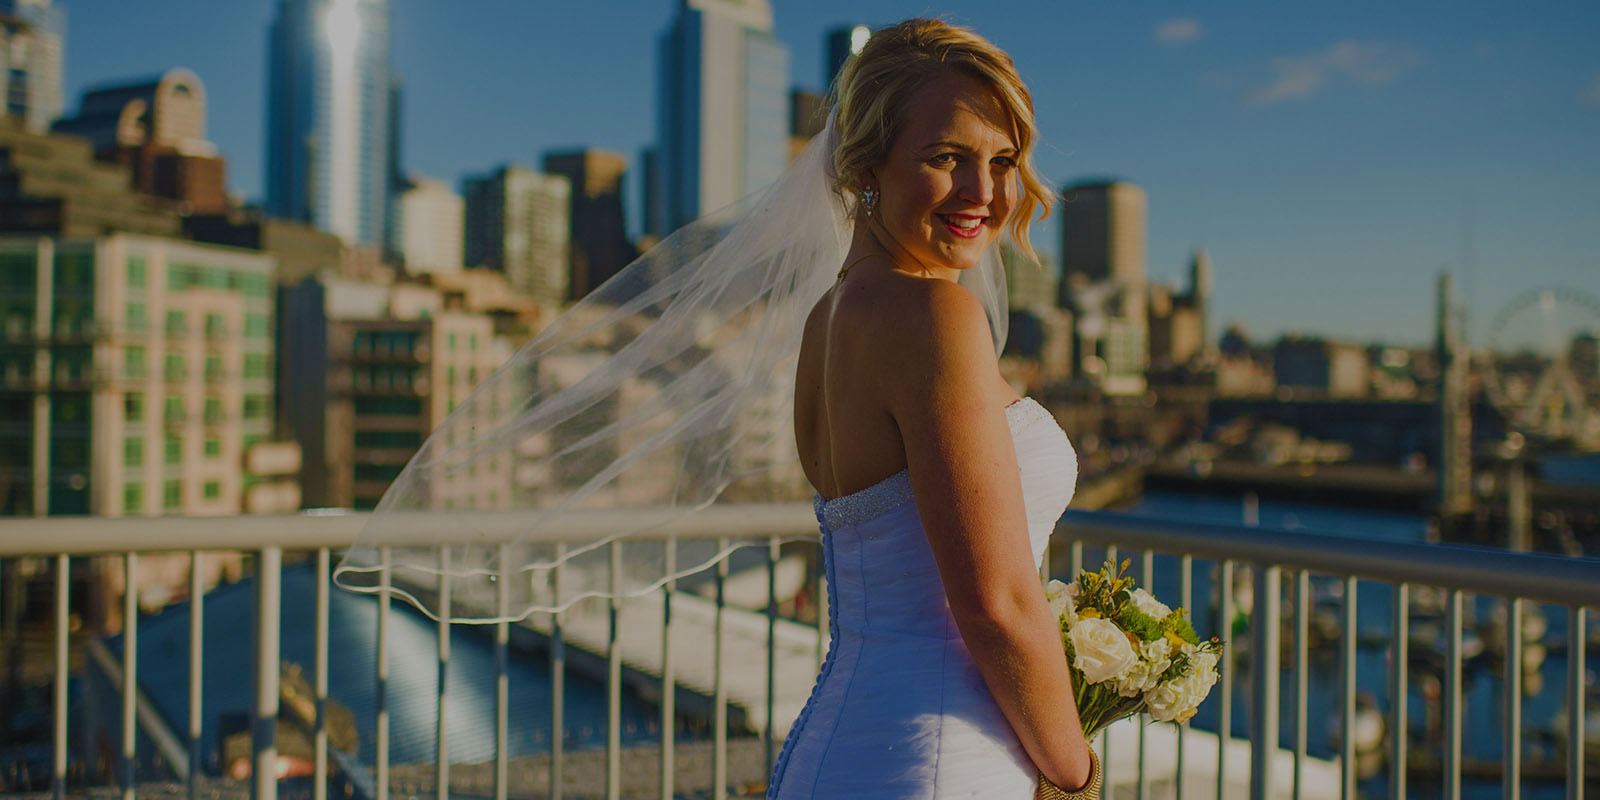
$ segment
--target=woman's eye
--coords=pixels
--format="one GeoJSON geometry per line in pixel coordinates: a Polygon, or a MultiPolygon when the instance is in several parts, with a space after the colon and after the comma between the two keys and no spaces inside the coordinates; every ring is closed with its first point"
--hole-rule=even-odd
{"type": "Polygon", "coordinates": [[[940,166],[946,166],[954,164],[958,157],[952,153],[944,153],[931,158],[930,163],[940,166]]]}
{"type": "Polygon", "coordinates": [[[1011,157],[998,157],[992,160],[993,163],[998,166],[1009,169],[1016,167],[1016,160],[1011,157]]]}

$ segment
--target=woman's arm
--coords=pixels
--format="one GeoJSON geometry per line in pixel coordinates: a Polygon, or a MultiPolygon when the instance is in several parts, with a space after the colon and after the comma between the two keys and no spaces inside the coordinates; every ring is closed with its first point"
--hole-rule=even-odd
{"type": "Polygon", "coordinates": [[[1031,552],[1014,444],[1002,408],[1011,398],[1000,377],[986,315],[978,301],[965,289],[945,281],[923,281],[914,301],[893,309],[896,334],[885,341],[885,393],[904,442],[914,494],[954,619],[988,686],[1030,757],[1046,778],[1063,787],[1082,787],[1090,777],[1090,758],[1077,713],[1057,623],[1048,607],[1031,552]]]}

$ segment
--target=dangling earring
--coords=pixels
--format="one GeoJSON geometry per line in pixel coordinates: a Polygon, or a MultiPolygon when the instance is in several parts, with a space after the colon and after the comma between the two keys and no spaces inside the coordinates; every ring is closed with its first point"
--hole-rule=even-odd
{"type": "Polygon", "coordinates": [[[878,203],[879,196],[877,191],[868,187],[860,192],[860,201],[866,217],[870,219],[875,211],[878,203]]]}

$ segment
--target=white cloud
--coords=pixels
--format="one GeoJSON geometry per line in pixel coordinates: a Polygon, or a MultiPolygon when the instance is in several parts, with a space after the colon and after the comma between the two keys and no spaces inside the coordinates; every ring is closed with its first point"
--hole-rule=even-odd
{"type": "Polygon", "coordinates": [[[1153,32],[1154,39],[1162,45],[1171,46],[1180,46],[1196,39],[1203,35],[1204,31],[1202,26],[1197,20],[1187,17],[1175,17],[1164,20],[1157,25],[1153,32]]]}
{"type": "Polygon", "coordinates": [[[1335,43],[1324,50],[1303,55],[1274,59],[1271,65],[1273,78],[1270,83],[1251,92],[1245,99],[1247,104],[1260,105],[1311,97],[1336,80],[1343,79],[1360,86],[1379,86],[1389,83],[1401,74],[1415,67],[1421,60],[1421,53],[1408,45],[1347,40],[1335,43]]]}
{"type": "Polygon", "coordinates": [[[1594,79],[1584,92],[1580,95],[1580,104],[1588,106],[1600,106],[1600,75],[1596,75],[1594,79]]]}

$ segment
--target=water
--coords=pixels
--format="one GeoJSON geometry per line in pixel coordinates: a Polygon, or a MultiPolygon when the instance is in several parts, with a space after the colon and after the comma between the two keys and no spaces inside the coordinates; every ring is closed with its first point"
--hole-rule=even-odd
{"type": "Polygon", "coordinates": [[[1568,485],[1600,486],[1600,454],[1549,456],[1538,459],[1538,471],[1541,478],[1552,483],[1568,485]]]}
{"type": "MultiPolygon", "coordinates": [[[[390,719],[392,764],[434,762],[439,678],[436,624],[403,602],[392,603],[388,631],[389,677],[386,689],[390,719]]],[[[221,715],[251,709],[253,581],[248,580],[213,591],[204,598],[203,748],[214,770],[221,715]]],[[[377,602],[373,597],[335,589],[330,591],[329,697],[351,710],[360,739],[359,761],[371,765],[375,760],[377,602]]],[[[446,672],[446,728],[451,760],[456,763],[479,762],[494,758],[495,656],[492,625],[454,627],[451,639],[451,660],[446,672]]],[[[139,679],[142,686],[180,737],[188,719],[189,609],[185,602],[139,622],[139,679]]],[[[512,649],[509,667],[509,751],[513,756],[550,752],[551,674],[546,654],[512,649]]],[[[309,683],[314,662],[315,572],[311,563],[299,563],[282,569],[281,658],[301,666],[309,683]]],[[[605,743],[606,698],[604,686],[569,669],[565,677],[565,748],[599,747],[605,743]]],[[[657,708],[623,686],[621,714],[624,744],[659,740],[657,708]]],[[[121,637],[107,643],[120,658],[121,637]]],[[[104,718],[115,731],[115,708],[104,718]]],[[[680,738],[693,738],[694,732],[680,729],[680,738]]]]}
{"type": "MultiPolygon", "coordinates": [[[[1350,536],[1354,547],[1363,539],[1424,542],[1427,519],[1420,515],[1262,500],[1257,511],[1260,528],[1282,530],[1287,537],[1297,530],[1350,536]]],[[[1394,589],[1386,583],[1364,581],[1357,584],[1357,649],[1356,682],[1359,703],[1372,705],[1388,717],[1392,704],[1388,685],[1394,589]]],[[[1423,694],[1438,683],[1444,650],[1440,617],[1428,609],[1423,586],[1411,590],[1411,647],[1408,713],[1411,752],[1439,752],[1426,738],[1428,708],[1439,706],[1423,694]],[[1423,647],[1414,639],[1427,636],[1435,646],[1423,647]]],[[[1463,738],[1464,759],[1499,762],[1502,744],[1500,658],[1487,652],[1463,665],[1466,699],[1463,738]]],[[[1341,680],[1336,637],[1311,650],[1308,684],[1307,752],[1322,759],[1337,755],[1341,680]]],[[[1565,708],[1566,656],[1551,652],[1540,670],[1543,684],[1535,694],[1523,698],[1524,762],[1563,757],[1554,745],[1535,734],[1549,727],[1555,714],[1565,708]]],[[[1241,525],[1246,515],[1244,499],[1174,493],[1148,493],[1129,513],[1154,519],[1241,525]]],[[[1220,635],[1222,622],[1216,618],[1218,571],[1214,561],[1194,560],[1192,617],[1201,636],[1220,635]]],[[[1236,649],[1241,651],[1233,695],[1232,724],[1235,735],[1244,736],[1249,731],[1248,620],[1241,612],[1233,621],[1236,649]]],[[[1334,638],[1344,603],[1342,579],[1312,576],[1313,626],[1320,616],[1334,638]]],[[[1283,659],[1280,680],[1280,745],[1293,748],[1296,723],[1292,657],[1283,659]]],[[[1179,603],[1179,558],[1157,555],[1152,591],[1172,605],[1179,603]]],[[[1470,631],[1505,604],[1497,598],[1467,596],[1464,630],[1470,631]]],[[[1548,623],[1544,643],[1566,643],[1567,616],[1565,607],[1540,606],[1548,623]]],[[[1193,725],[1214,732],[1219,718],[1220,694],[1216,689],[1197,714],[1193,725]]],[[[1524,778],[1524,797],[1539,799],[1564,797],[1562,784],[1534,783],[1524,778]]],[[[1499,798],[1499,782],[1467,781],[1464,798],[1499,798]]],[[[1387,794],[1388,767],[1359,784],[1362,793],[1379,797],[1387,794]]],[[[1439,796],[1435,781],[1412,778],[1411,795],[1420,798],[1439,796]]],[[[1285,573],[1282,608],[1292,614],[1293,573],[1285,573]]],[[[1084,554],[1086,567],[1102,563],[1104,552],[1089,547],[1084,554]]],[[[1139,553],[1121,551],[1118,559],[1133,557],[1132,575],[1139,577],[1139,553]]],[[[1236,567],[1236,587],[1249,587],[1249,575],[1241,566],[1236,567]]]]}

